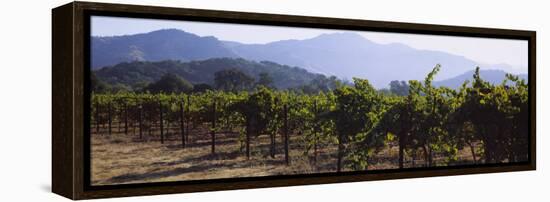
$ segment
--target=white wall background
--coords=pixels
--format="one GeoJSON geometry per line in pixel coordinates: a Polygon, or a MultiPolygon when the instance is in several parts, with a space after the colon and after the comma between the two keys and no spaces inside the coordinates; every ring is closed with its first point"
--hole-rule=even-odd
{"type": "MultiPolygon", "coordinates": [[[[521,1],[489,0],[485,1],[473,0],[450,1],[428,0],[403,1],[391,0],[377,1],[327,0],[323,1],[291,0],[165,0],[161,1],[147,0],[127,0],[107,1],[101,2],[138,4],[179,7],[301,15],[440,24],[535,30],[538,36],[537,96],[537,143],[538,171],[398,180],[261,189],[201,193],[110,199],[106,201],[221,201],[278,201],[370,201],[520,201],[545,201],[549,199],[550,175],[550,149],[548,145],[550,128],[548,114],[550,110],[546,103],[550,102],[550,94],[547,90],[550,86],[550,68],[550,40],[549,6],[545,1],[527,0],[521,1]]],[[[62,197],[50,193],[51,185],[51,16],[50,9],[68,2],[61,0],[47,1],[38,0],[34,1],[4,1],[0,9],[0,185],[0,201],[65,201],[62,197]]]]}

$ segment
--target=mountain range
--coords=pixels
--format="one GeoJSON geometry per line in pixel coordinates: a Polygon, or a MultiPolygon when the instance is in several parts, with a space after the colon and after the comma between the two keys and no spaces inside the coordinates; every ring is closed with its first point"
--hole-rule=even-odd
{"type": "MultiPolygon", "coordinates": [[[[310,72],[336,76],[341,79],[349,80],[353,77],[366,78],[377,88],[387,87],[391,80],[421,80],[429,73],[436,64],[442,64],[442,69],[436,77],[436,80],[444,80],[451,79],[472,70],[480,64],[465,57],[440,51],[419,50],[400,43],[386,44],[379,44],[371,41],[358,34],[352,33],[343,33],[323,34],[310,39],[300,40],[285,40],[262,44],[247,44],[231,41],[223,41],[211,36],[203,37],[177,29],[165,29],[141,34],[106,37],[92,37],[92,68],[97,70],[107,66],[112,66],[123,62],[146,61],[178,60],[185,62],[215,58],[242,58],[253,61],[271,61],[283,65],[300,67],[310,72]]],[[[484,65],[484,69],[508,68],[510,66],[502,65],[484,65]]]]}
{"type": "MultiPolygon", "coordinates": [[[[449,87],[454,89],[458,89],[465,82],[463,81],[469,80],[471,84],[472,79],[473,81],[474,70],[471,70],[455,77],[449,79],[438,81],[434,81],[433,84],[435,86],[444,86],[449,87]]],[[[496,85],[500,84],[506,77],[507,72],[506,72],[502,70],[480,70],[480,77],[484,80],[496,85]]],[[[528,75],[526,74],[517,74],[517,76],[521,79],[528,81],[528,75]]]]}

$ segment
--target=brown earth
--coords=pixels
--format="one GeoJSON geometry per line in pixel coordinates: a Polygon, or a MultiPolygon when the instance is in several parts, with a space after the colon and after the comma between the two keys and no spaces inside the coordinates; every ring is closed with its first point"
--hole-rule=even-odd
{"type": "MultiPolygon", "coordinates": [[[[270,143],[269,135],[262,135],[251,139],[251,158],[247,160],[244,148],[239,142],[239,134],[216,134],[216,152],[212,155],[211,148],[211,136],[204,131],[192,130],[189,137],[189,142],[186,147],[182,149],[181,138],[175,127],[169,130],[164,144],[160,143],[159,132],[150,134],[145,131],[142,140],[132,129],[127,136],[115,127],[112,135],[108,135],[104,129],[99,135],[93,131],[91,142],[91,179],[92,185],[102,185],[194,180],[244,177],[336,172],[337,152],[337,147],[334,143],[319,148],[316,164],[314,161],[312,152],[305,156],[304,139],[294,133],[290,140],[290,166],[285,164],[282,138],[277,135],[277,150],[275,158],[271,158],[269,149],[270,143]]],[[[369,165],[368,170],[381,169],[397,169],[398,146],[388,146],[369,159],[369,165]]],[[[459,158],[462,164],[473,162],[469,148],[459,151],[459,158]]],[[[411,158],[406,158],[405,167],[422,166],[424,162],[421,155],[413,162],[411,158]]],[[[436,165],[441,158],[436,158],[436,165]]]]}

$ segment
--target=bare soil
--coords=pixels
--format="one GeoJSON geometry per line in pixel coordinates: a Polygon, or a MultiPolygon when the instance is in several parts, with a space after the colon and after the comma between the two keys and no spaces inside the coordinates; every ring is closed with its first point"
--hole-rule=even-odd
{"type": "MultiPolygon", "coordinates": [[[[176,128],[171,128],[167,133],[164,144],[160,143],[160,135],[158,131],[150,134],[145,131],[142,140],[133,129],[127,135],[115,128],[110,136],[104,129],[98,134],[92,131],[91,140],[91,181],[93,185],[104,185],[138,183],[197,180],[244,177],[336,172],[337,154],[337,145],[319,147],[316,162],[311,152],[306,156],[303,138],[295,134],[291,135],[289,149],[290,165],[286,165],[284,157],[283,142],[280,136],[276,136],[276,154],[273,159],[270,155],[270,139],[268,135],[262,135],[252,138],[250,147],[251,151],[251,158],[247,160],[244,145],[240,144],[238,134],[234,133],[216,135],[216,148],[213,154],[211,150],[211,136],[204,130],[192,130],[189,136],[189,141],[184,149],[182,146],[181,137],[176,128]]],[[[398,169],[398,146],[388,146],[369,159],[368,170],[389,169],[398,169]]],[[[459,163],[464,164],[472,163],[472,158],[468,148],[459,152],[459,163]]],[[[418,155],[420,159],[405,158],[405,167],[424,166],[422,156],[418,155]]],[[[436,162],[441,161],[437,157],[436,162]]]]}

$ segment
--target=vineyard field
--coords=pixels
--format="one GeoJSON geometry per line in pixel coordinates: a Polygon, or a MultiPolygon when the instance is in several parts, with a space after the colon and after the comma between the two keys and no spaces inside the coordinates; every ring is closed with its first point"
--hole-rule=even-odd
{"type": "MultiPolygon", "coordinates": [[[[433,76],[441,69],[438,64],[424,81],[395,82],[390,92],[378,91],[365,79],[354,78],[353,83],[337,83],[333,89],[329,86],[322,87],[312,93],[294,90],[278,90],[261,84],[251,87],[228,85],[222,88],[197,92],[105,92],[92,94],[90,115],[91,161],[92,184],[99,185],[178,181],[338,172],[400,169],[411,168],[522,162],[528,159],[528,140],[527,85],[523,79],[510,75],[498,86],[482,80],[477,69],[470,84],[467,80],[460,89],[432,86],[433,76]]],[[[167,76],[163,82],[178,81],[177,77],[167,76]]],[[[240,73],[231,71],[223,73],[224,77],[240,73]]]]}

